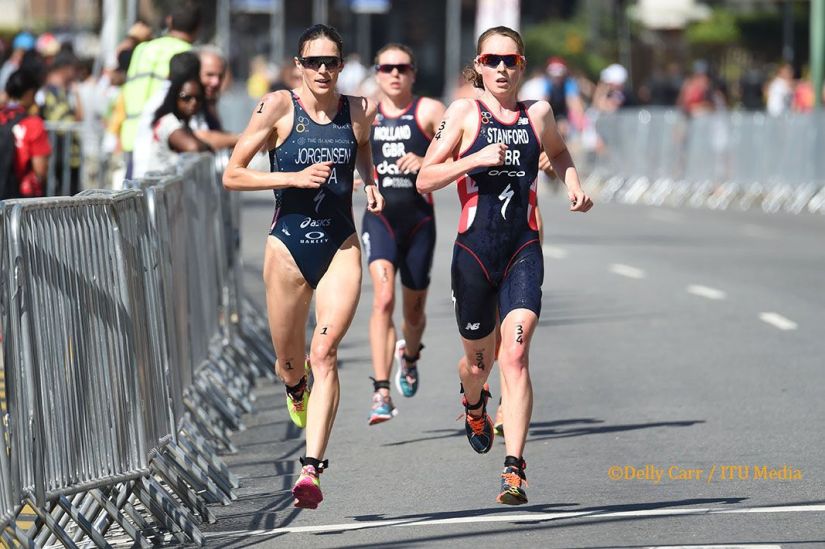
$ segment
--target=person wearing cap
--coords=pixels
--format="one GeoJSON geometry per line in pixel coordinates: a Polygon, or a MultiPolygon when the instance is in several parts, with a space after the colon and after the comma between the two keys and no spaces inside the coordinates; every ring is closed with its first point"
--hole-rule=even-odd
{"type": "Polygon", "coordinates": [[[546,95],[547,100],[550,104],[557,122],[560,133],[565,137],[569,132],[569,124],[579,129],[583,121],[584,111],[584,106],[576,79],[571,76],[564,60],[560,57],[551,57],[548,61],[546,70],[549,77],[546,95]]]}
{"type": "Polygon", "coordinates": [[[35,36],[28,32],[21,32],[14,37],[12,44],[12,51],[9,57],[0,69],[0,90],[5,90],[5,86],[11,74],[19,69],[24,56],[27,51],[34,49],[36,41],[35,36]]]}
{"type": "Polygon", "coordinates": [[[602,113],[610,113],[624,107],[630,106],[635,103],[629,91],[625,88],[628,77],[628,71],[620,64],[614,63],[602,70],[600,74],[600,79],[593,96],[593,107],[598,111],[602,113]]]}

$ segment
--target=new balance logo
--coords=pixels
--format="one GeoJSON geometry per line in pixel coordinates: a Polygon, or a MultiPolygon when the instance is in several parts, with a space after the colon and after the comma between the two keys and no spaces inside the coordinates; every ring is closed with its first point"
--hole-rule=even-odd
{"type": "Polygon", "coordinates": [[[529,123],[529,121],[527,117],[520,117],[518,121],[518,125],[528,125],[529,123]]]}
{"type": "Polygon", "coordinates": [[[475,331],[479,329],[480,327],[480,323],[467,323],[465,330],[471,331],[475,331]]]}

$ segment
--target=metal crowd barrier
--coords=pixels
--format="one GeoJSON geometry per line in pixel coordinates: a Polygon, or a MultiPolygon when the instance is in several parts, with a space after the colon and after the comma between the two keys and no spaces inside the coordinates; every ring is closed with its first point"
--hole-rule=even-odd
{"type": "Polygon", "coordinates": [[[825,113],[797,114],[771,118],[764,113],[720,112],[689,118],[674,110],[650,108],[619,111],[608,115],[601,114],[595,123],[600,143],[592,160],[592,171],[587,182],[603,199],[634,203],[702,206],[719,209],[760,207],[769,213],[782,210],[797,213],[804,211],[825,213],[825,154],[825,113]]]}
{"type": "Polygon", "coordinates": [[[68,547],[87,546],[109,547],[105,535],[116,526],[140,548],[170,540],[203,545],[199,524],[216,520],[207,503],[229,504],[239,483],[220,458],[218,452],[234,450],[228,434],[242,428],[241,416],[252,409],[251,389],[259,376],[272,376],[274,358],[265,321],[257,310],[242,298],[239,282],[237,197],[222,190],[219,170],[224,158],[198,155],[183,157],[176,173],[154,174],[128,183],[126,191],[87,191],[70,198],[45,198],[0,202],[0,319],[4,332],[3,353],[7,387],[6,416],[0,427],[6,450],[0,452],[0,537],[8,546],[41,547],[59,542],[68,547]],[[32,530],[23,531],[14,520],[25,504],[39,517],[32,530]]]}
{"type": "Polygon", "coordinates": [[[110,157],[102,153],[103,128],[84,122],[69,122],[45,121],[45,125],[52,148],[52,153],[49,159],[45,196],[69,196],[77,193],[85,188],[106,188],[111,167],[109,163],[110,157]]]}

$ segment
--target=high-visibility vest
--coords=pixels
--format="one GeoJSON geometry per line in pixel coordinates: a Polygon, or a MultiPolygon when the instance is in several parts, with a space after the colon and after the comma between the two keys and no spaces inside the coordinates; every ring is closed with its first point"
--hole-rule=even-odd
{"type": "Polygon", "coordinates": [[[123,93],[126,116],[121,127],[121,145],[123,150],[129,152],[133,150],[137,127],[142,111],[146,103],[159,87],[160,83],[166,80],[169,74],[169,61],[175,54],[190,50],[193,45],[183,40],[169,36],[164,36],[138,45],[134,51],[129,66],[126,82],[123,87],[123,93]]]}

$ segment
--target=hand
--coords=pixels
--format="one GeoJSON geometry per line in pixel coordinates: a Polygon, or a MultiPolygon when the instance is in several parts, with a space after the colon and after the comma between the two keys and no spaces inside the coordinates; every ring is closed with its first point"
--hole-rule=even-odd
{"type": "Polygon", "coordinates": [[[505,144],[499,143],[494,143],[485,147],[475,154],[477,163],[479,167],[483,167],[500,166],[504,164],[505,152],[508,148],[505,144]]]}
{"type": "Polygon", "coordinates": [[[538,164],[539,170],[543,172],[550,177],[558,177],[546,152],[547,151],[541,151],[539,158],[539,162],[538,164]]]}
{"type": "Polygon", "coordinates": [[[370,184],[365,186],[365,190],[367,197],[367,210],[372,213],[379,213],[383,210],[384,204],[384,199],[380,192],[376,184],[370,184]]]}
{"type": "Polygon", "coordinates": [[[571,202],[570,211],[584,213],[588,211],[592,208],[593,204],[592,200],[584,192],[580,187],[568,190],[568,196],[571,202]]]}
{"type": "Polygon", "coordinates": [[[423,158],[412,153],[407,153],[395,161],[402,173],[416,173],[420,171],[423,162],[423,158]]]}
{"type": "Polygon", "coordinates": [[[311,165],[297,173],[296,177],[293,180],[293,186],[299,188],[318,188],[327,181],[331,174],[333,162],[330,161],[311,165]]]}

